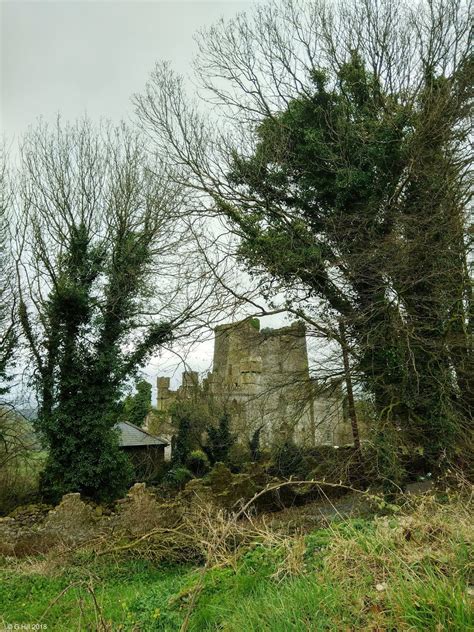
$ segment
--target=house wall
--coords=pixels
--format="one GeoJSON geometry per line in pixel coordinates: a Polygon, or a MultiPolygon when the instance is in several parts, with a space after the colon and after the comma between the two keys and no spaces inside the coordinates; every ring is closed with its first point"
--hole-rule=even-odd
{"type": "Polygon", "coordinates": [[[136,482],[150,481],[157,477],[161,472],[163,468],[165,459],[165,446],[161,445],[157,446],[144,446],[122,447],[132,463],[134,470],[134,478],[136,482]]]}

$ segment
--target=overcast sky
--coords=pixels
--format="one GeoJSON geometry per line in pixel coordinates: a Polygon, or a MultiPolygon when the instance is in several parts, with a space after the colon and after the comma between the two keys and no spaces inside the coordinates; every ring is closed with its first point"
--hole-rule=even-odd
{"type": "MultiPolygon", "coordinates": [[[[190,72],[190,63],[195,50],[193,35],[197,30],[216,21],[222,16],[228,18],[251,7],[259,0],[238,1],[220,0],[203,2],[196,0],[165,2],[158,1],[146,2],[134,0],[120,1],[114,0],[48,1],[0,0],[0,67],[1,73],[0,126],[8,144],[15,143],[40,115],[51,122],[59,113],[66,119],[74,119],[87,113],[92,119],[107,118],[116,121],[133,117],[132,94],[142,91],[156,60],[169,60],[177,71],[185,74],[190,72]]],[[[174,356],[167,354],[161,358],[154,358],[145,372],[153,383],[157,373],[172,375],[175,387],[182,369],[174,356]]],[[[188,358],[191,368],[201,371],[208,369],[212,361],[212,341],[198,346],[188,358]]]]}
{"type": "Polygon", "coordinates": [[[87,112],[93,119],[103,117],[118,120],[132,115],[131,95],[142,90],[156,60],[170,60],[177,71],[187,73],[194,50],[193,34],[199,29],[214,22],[221,16],[229,17],[250,7],[256,0],[239,1],[224,0],[203,2],[195,0],[167,2],[158,1],[144,2],[135,0],[119,1],[113,0],[47,1],[0,0],[1,32],[1,125],[3,134],[9,139],[20,136],[40,115],[50,120],[60,113],[66,118],[75,118],[87,112]]]}

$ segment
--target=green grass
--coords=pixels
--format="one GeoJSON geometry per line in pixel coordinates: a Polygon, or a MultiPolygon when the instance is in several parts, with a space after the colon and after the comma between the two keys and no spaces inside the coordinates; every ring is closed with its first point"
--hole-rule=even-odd
{"type": "MultiPolygon", "coordinates": [[[[264,541],[256,543],[243,554],[235,567],[214,567],[206,572],[190,620],[190,630],[196,632],[223,630],[227,632],[291,632],[357,630],[380,630],[432,632],[474,630],[473,603],[466,589],[472,583],[470,553],[472,534],[467,511],[461,516],[456,507],[431,506],[411,516],[381,520],[350,520],[274,546],[264,541]]],[[[138,632],[179,630],[190,603],[193,588],[201,577],[200,569],[187,567],[157,567],[145,561],[125,559],[116,562],[103,558],[94,561],[81,556],[58,572],[37,558],[32,562],[3,562],[0,567],[0,612],[7,623],[35,623],[50,605],[43,621],[51,631],[96,629],[96,612],[85,582],[92,586],[103,617],[113,630],[132,630],[138,632]],[[73,582],[83,582],[68,590],[51,606],[54,599],[73,582]]]]}
{"type": "Polygon", "coordinates": [[[114,629],[132,629],[136,622],[134,616],[129,607],[133,603],[137,613],[141,612],[139,604],[143,594],[159,594],[163,597],[172,595],[179,587],[185,572],[183,568],[168,569],[158,568],[143,560],[123,560],[116,564],[108,560],[91,563],[78,560],[78,564],[68,567],[57,575],[43,574],[34,569],[30,574],[25,574],[26,568],[9,568],[8,560],[4,560],[0,572],[0,623],[4,619],[4,623],[37,623],[41,621],[48,625],[48,630],[61,631],[69,631],[73,629],[89,629],[96,621],[96,610],[92,596],[85,586],[92,585],[103,619],[114,624],[114,629]],[[54,605],[50,604],[66,589],[67,589],[54,605]],[[78,628],[80,618],[83,626],[78,628]]]}

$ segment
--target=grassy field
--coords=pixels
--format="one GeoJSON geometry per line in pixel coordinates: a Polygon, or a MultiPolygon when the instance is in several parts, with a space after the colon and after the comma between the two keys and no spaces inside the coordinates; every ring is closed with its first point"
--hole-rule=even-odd
{"type": "Polygon", "coordinates": [[[451,631],[474,630],[472,572],[472,530],[468,505],[462,499],[440,502],[428,497],[412,510],[385,517],[336,521],[327,528],[273,542],[263,538],[224,564],[206,569],[187,566],[158,567],[143,559],[96,558],[81,552],[68,559],[53,555],[20,560],[3,559],[0,568],[0,620],[5,624],[46,624],[49,631],[84,630],[178,631],[186,615],[190,611],[189,629],[194,631],[223,630],[230,632],[333,630],[388,630],[451,631]]]}

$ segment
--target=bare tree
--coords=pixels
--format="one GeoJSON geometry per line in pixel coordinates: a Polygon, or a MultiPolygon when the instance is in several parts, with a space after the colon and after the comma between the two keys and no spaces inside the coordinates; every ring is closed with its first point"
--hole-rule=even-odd
{"type": "MultiPolygon", "coordinates": [[[[8,371],[11,364],[16,343],[15,321],[14,317],[15,301],[11,272],[12,264],[10,242],[8,206],[11,195],[10,185],[8,177],[5,148],[1,147],[0,152],[0,398],[8,393],[11,377],[8,371]]],[[[0,400],[0,405],[7,403],[0,400]]]]}
{"type": "Polygon", "coordinates": [[[331,3],[288,0],[269,4],[205,30],[198,38],[199,52],[195,67],[200,97],[214,107],[206,109],[186,94],[182,80],[166,65],[157,65],[143,95],[135,98],[141,124],[170,166],[170,176],[193,192],[196,212],[224,217],[239,240],[238,256],[260,277],[262,294],[269,300],[285,291],[284,305],[318,331],[339,342],[352,357],[351,370],[361,387],[371,393],[383,429],[388,421],[412,447],[424,449],[428,468],[453,455],[471,418],[473,405],[472,289],[468,271],[467,205],[470,160],[467,145],[473,66],[469,48],[471,6],[462,0],[423,0],[414,5],[387,0],[331,3]],[[339,323],[345,328],[346,340],[341,339],[339,323]]]}
{"type": "Polygon", "coordinates": [[[182,188],[166,179],[159,161],[148,161],[140,137],[124,125],[114,128],[106,124],[98,129],[86,120],[70,125],[59,122],[52,128],[42,123],[27,135],[21,149],[21,163],[15,207],[17,222],[19,309],[21,328],[29,350],[39,407],[36,425],[47,444],[49,455],[43,482],[44,491],[55,498],[64,491],[78,490],[97,498],[109,498],[122,491],[127,481],[127,467],[118,447],[113,428],[119,412],[119,402],[124,384],[148,358],[178,337],[186,335],[208,318],[215,303],[207,301],[214,293],[207,273],[197,259],[189,237],[182,188]]]}

